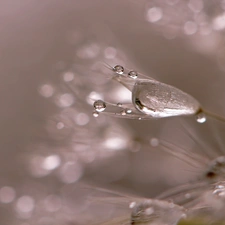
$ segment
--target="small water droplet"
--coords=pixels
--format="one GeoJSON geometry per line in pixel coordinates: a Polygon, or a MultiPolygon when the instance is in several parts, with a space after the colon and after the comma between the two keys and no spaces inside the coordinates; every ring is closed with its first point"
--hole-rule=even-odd
{"type": "Polygon", "coordinates": [[[128,114],[132,113],[132,110],[131,109],[127,109],[125,110],[126,114],[128,114]]]}
{"type": "Polygon", "coordinates": [[[119,107],[122,107],[122,103],[117,103],[118,108],[119,107]]]}
{"type": "Polygon", "coordinates": [[[95,111],[93,113],[93,117],[97,118],[99,115],[99,113],[95,111]]]}
{"type": "Polygon", "coordinates": [[[93,105],[96,111],[99,112],[103,112],[106,108],[106,103],[105,102],[101,100],[96,100],[98,101],[95,101],[93,105]]]}
{"type": "Polygon", "coordinates": [[[138,120],[142,120],[141,116],[140,118],[139,116],[138,120]]]}
{"type": "Polygon", "coordinates": [[[196,116],[196,120],[198,123],[202,123],[206,122],[207,119],[205,114],[202,112],[198,113],[196,116]]]}
{"type": "Polygon", "coordinates": [[[135,71],[130,71],[128,74],[129,77],[133,79],[136,79],[138,77],[138,73],[135,71]]]}
{"type": "Polygon", "coordinates": [[[125,116],[126,114],[126,110],[122,110],[124,111],[121,111],[121,115],[125,116]]]}
{"type": "Polygon", "coordinates": [[[124,73],[124,69],[121,65],[117,65],[113,68],[113,72],[114,71],[118,74],[123,74],[124,73]]]}

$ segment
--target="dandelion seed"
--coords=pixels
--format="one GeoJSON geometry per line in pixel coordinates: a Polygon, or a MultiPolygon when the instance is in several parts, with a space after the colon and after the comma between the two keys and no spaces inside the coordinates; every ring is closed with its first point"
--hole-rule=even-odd
{"type": "Polygon", "coordinates": [[[114,73],[113,79],[120,83],[129,90],[133,94],[131,98],[132,103],[124,104],[118,103],[116,104],[103,102],[102,100],[99,100],[94,103],[94,107],[97,112],[103,112],[110,115],[118,117],[122,117],[130,119],[137,119],[139,120],[144,119],[146,120],[154,118],[159,118],[179,116],[191,116],[195,115],[197,123],[204,123],[206,120],[206,116],[209,116],[217,120],[225,122],[225,118],[219,116],[207,111],[202,109],[200,104],[195,98],[179,89],[173,86],[157,81],[152,78],[141,75],[141,78],[138,78],[138,73],[135,71],[128,71],[124,67],[120,65],[116,65],[115,67],[111,68],[114,73]],[[129,108],[129,112],[128,114],[127,108],[129,108]]]}

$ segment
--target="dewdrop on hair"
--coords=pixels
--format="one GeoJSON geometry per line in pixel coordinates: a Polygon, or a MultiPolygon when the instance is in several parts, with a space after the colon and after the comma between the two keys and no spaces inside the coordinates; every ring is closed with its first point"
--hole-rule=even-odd
{"type": "Polygon", "coordinates": [[[142,75],[138,74],[138,72],[132,70],[130,71],[126,70],[123,66],[117,65],[112,68],[110,68],[113,72],[112,79],[120,83],[128,89],[132,94],[132,103],[126,104],[116,103],[118,104],[108,103],[101,100],[94,101],[94,106],[95,112],[103,112],[107,114],[119,117],[127,118],[132,119],[143,119],[147,120],[150,119],[154,119],[177,116],[195,116],[198,123],[204,123],[206,120],[206,116],[209,116],[221,121],[225,122],[225,119],[210,112],[203,110],[199,102],[195,98],[179,89],[175,87],[158,81],[152,78],[142,75]]]}

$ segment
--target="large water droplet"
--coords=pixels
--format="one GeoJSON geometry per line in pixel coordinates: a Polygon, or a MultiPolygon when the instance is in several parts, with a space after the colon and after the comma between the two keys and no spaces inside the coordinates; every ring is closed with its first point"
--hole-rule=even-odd
{"type": "Polygon", "coordinates": [[[133,79],[136,79],[138,77],[138,73],[135,71],[130,71],[128,74],[129,77],[133,79]]]}
{"type": "Polygon", "coordinates": [[[202,112],[199,112],[196,116],[196,120],[198,123],[202,123],[206,122],[207,119],[205,114],[201,111],[202,112]]]}
{"type": "Polygon", "coordinates": [[[99,112],[103,112],[106,108],[106,103],[105,102],[101,100],[96,100],[98,101],[95,101],[93,105],[96,111],[99,112]]]}
{"type": "Polygon", "coordinates": [[[113,72],[114,71],[118,74],[123,74],[124,73],[124,69],[123,66],[119,65],[117,65],[113,68],[113,72]]]}
{"type": "Polygon", "coordinates": [[[159,118],[166,117],[184,115],[193,115],[200,110],[200,105],[197,100],[188,94],[172,86],[153,80],[140,80],[135,83],[132,93],[132,99],[133,103],[137,110],[143,113],[151,116],[155,118],[159,118]]]}

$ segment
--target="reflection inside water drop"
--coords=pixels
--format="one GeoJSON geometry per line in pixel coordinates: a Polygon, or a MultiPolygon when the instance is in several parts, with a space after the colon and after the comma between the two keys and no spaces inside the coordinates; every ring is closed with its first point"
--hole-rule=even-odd
{"type": "Polygon", "coordinates": [[[201,111],[202,112],[199,112],[196,116],[196,120],[198,123],[202,123],[206,122],[207,119],[205,114],[201,111]]]}
{"type": "Polygon", "coordinates": [[[106,103],[105,102],[101,100],[98,100],[94,102],[94,107],[97,112],[103,112],[104,111],[106,107],[106,103]]]}
{"type": "Polygon", "coordinates": [[[128,73],[128,77],[133,78],[131,79],[136,79],[138,77],[138,73],[135,71],[131,71],[128,73]]]}
{"type": "Polygon", "coordinates": [[[113,72],[114,70],[117,74],[121,74],[120,75],[124,73],[124,69],[123,66],[119,65],[115,65],[117,66],[113,67],[113,72]]]}

